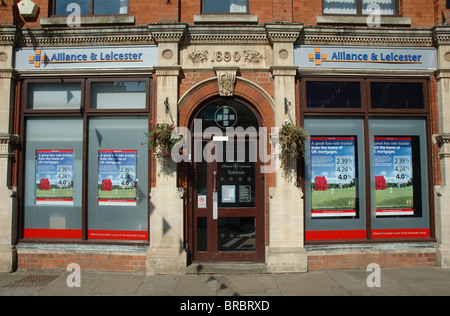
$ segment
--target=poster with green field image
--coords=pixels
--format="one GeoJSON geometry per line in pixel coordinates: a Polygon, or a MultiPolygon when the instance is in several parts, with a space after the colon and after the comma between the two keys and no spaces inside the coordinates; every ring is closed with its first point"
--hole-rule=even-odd
{"type": "Polygon", "coordinates": [[[98,201],[99,205],[108,206],[136,206],[137,198],[137,181],[136,177],[137,155],[137,150],[100,150],[99,153],[98,180],[98,201]]]}
{"type": "Polygon", "coordinates": [[[357,212],[356,185],[356,172],[355,168],[356,164],[355,151],[355,137],[311,137],[311,172],[312,182],[311,186],[312,198],[311,196],[312,205],[311,214],[313,218],[326,217],[355,217],[357,212]]]}
{"type": "Polygon", "coordinates": [[[374,142],[375,189],[376,211],[376,216],[409,216],[414,215],[413,183],[412,152],[411,137],[375,137],[374,142]]]}
{"type": "Polygon", "coordinates": [[[74,192],[73,187],[73,166],[74,154],[73,150],[37,150],[36,155],[36,182],[35,197],[37,205],[73,205],[74,192]]]}

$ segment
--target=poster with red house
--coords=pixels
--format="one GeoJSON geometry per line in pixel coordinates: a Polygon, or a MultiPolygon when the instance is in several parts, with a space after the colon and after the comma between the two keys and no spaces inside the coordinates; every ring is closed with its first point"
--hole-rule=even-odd
{"type": "Polygon", "coordinates": [[[100,190],[105,191],[112,191],[112,183],[111,179],[103,179],[102,182],[102,189],[100,190]]]}
{"type": "Polygon", "coordinates": [[[137,181],[136,177],[137,159],[137,150],[99,150],[98,171],[98,205],[105,206],[137,206],[137,181]]]}
{"type": "Polygon", "coordinates": [[[46,191],[50,190],[50,182],[48,178],[46,179],[42,179],[40,180],[39,189],[42,191],[46,191]]]}
{"type": "Polygon", "coordinates": [[[37,150],[36,155],[36,188],[35,192],[36,202],[37,205],[73,205],[74,192],[73,187],[74,150],[37,150]]]}
{"type": "Polygon", "coordinates": [[[374,138],[374,154],[375,190],[376,217],[397,216],[410,216],[414,215],[414,189],[413,150],[412,152],[413,141],[413,137],[392,137],[380,136],[374,138]]]}
{"type": "Polygon", "coordinates": [[[314,184],[315,188],[313,188],[317,191],[326,191],[327,189],[327,181],[325,176],[317,176],[316,175],[314,184]]]}
{"type": "Polygon", "coordinates": [[[384,175],[380,176],[375,176],[375,182],[376,190],[386,190],[386,180],[384,176],[384,175]]]}
{"type": "Polygon", "coordinates": [[[311,166],[311,178],[313,182],[311,184],[311,215],[313,218],[324,217],[352,217],[356,216],[357,209],[356,190],[356,176],[355,137],[342,137],[310,136],[311,166]]]}

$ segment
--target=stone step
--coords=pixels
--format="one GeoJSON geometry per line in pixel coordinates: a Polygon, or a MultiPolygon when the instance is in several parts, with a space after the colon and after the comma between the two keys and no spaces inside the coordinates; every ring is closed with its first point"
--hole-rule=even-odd
{"type": "Polygon", "coordinates": [[[267,273],[267,268],[265,263],[243,262],[216,262],[212,263],[193,263],[187,267],[187,273],[190,274],[260,274],[267,273]]]}

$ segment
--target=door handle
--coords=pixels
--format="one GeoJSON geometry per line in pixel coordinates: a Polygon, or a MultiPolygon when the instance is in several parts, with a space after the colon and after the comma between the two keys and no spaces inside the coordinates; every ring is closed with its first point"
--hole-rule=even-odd
{"type": "Polygon", "coordinates": [[[213,173],[214,177],[214,181],[213,196],[213,220],[217,220],[218,218],[218,194],[216,184],[216,177],[217,173],[215,170],[213,173]]]}

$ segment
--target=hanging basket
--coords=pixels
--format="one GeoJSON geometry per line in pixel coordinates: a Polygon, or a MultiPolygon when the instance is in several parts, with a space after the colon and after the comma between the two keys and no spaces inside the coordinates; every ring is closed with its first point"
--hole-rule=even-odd
{"type": "Polygon", "coordinates": [[[279,135],[280,153],[280,157],[282,162],[282,166],[286,168],[289,166],[291,160],[300,158],[304,156],[304,149],[305,143],[308,139],[308,135],[303,128],[297,126],[289,122],[285,122],[280,130],[279,135]]]}
{"type": "MultiPolygon", "coordinates": [[[[147,144],[149,148],[153,151],[157,159],[168,159],[172,157],[171,154],[173,146],[179,142],[182,138],[182,136],[173,136],[175,128],[173,124],[163,123],[158,123],[150,127],[150,131],[147,135],[148,139],[147,144]]],[[[149,123],[153,124],[153,120],[149,123]]]]}

